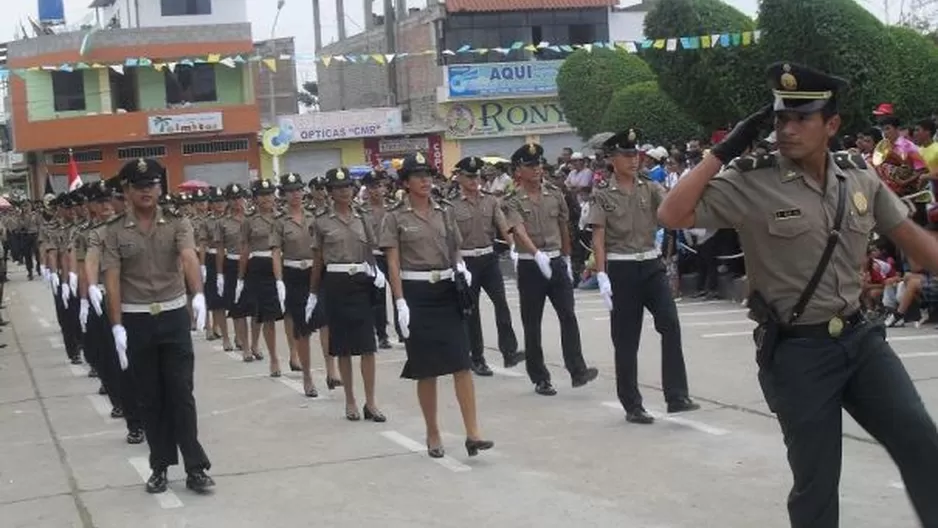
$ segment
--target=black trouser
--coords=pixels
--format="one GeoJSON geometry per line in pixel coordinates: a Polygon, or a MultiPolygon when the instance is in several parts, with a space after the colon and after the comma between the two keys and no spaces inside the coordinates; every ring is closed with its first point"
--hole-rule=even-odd
{"type": "Polygon", "coordinates": [[[792,528],[837,528],[839,524],[838,490],[842,457],[842,409],[846,410],[867,432],[883,445],[897,465],[912,503],[924,527],[938,527],[938,502],[934,499],[938,484],[938,432],[903,364],[885,340],[885,329],[880,325],[866,324],[847,332],[838,339],[797,338],[780,341],[770,362],[758,375],[767,401],[779,420],[784,437],[794,482],[787,502],[792,528]]]}
{"type": "Polygon", "coordinates": [[[123,313],[123,323],[127,331],[129,368],[136,386],[148,444],[150,449],[150,465],[152,470],[162,470],[178,463],[177,445],[182,454],[186,472],[210,468],[210,463],[198,439],[196,406],[193,394],[194,353],[190,332],[189,313],[184,307],[154,315],[147,313],[123,313]]]}
{"type": "Polygon", "coordinates": [[[551,260],[552,277],[549,281],[542,275],[535,261],[531,260],[519,260],[517,271],[517,283],[519,292],[521,317],[524,330],[524,337],[527,372],[532,383],[549,382],[551,378],[545,363],[541,340],[541,328],[545,299],[549,299],[558,317],[561,335],[561,344],[565,367],[573,377],[582,373],[587,369],[582,353],[580,334],[574,306],[573,287],[568,276],[565,261],[559,257],[551,260]]]}
{"type": "Polygon", "coordinates": [[[78,319],[78,300],[71,296],[68,301],[68,307],[66,308],[61,297],[61,285],[56,289],[53,294],[56,310],[57,320],[60,327],[67,356],[70,360],[80,356],[81,352],[81,331],[78,319]]]}
{"type": "Polygon", "coordinates": [[[11,234],[10,239],[10,250],[12,259],[19,264],[22,260],[22,255],[23,235],[22,231],[17,230],[11,234]]]}
{"type": "MultiPolygon", "coordinates": [[[[381,340],[388,339],[387,324],[388,324],[387,315],[387,287],[379,289],[375,289],[373,300],[373,311],[374,315],[376,336],[381,340]]],[[[388,269],[387,260],[384,255],[376,255],[375,258],[377,267],[388,277],[388,269]]],[[[399,341],[403,341],[397,317],[397,310],[396,305],[392,303],[392,307],[394,319],[393,322],[399,341]]]]}
{"type": "MultiPolygon", "coordinates": [[[[112,405],[122,408],[128,431],[143,430],[143,422],[133,379],[130,370],[121,371],[114,343],[110,320],[105,312],[98,316],[92,307],[89,311],[88,331],[90,335],[93,327],[100,340],[98,345],[97,368],[99,376],[107,391],[112,405]]],[[[107,307],[107,297],[102,302],[103,307],[107,307]]]]}
{"type": "Polygon", "coordinates": [[[468,324],[471,355],[474,362],[484,362],[484,344],[479,305],[481,300],[480,294],[483,289],[494,306],[499,349],[503,356],[507,357],[517,352],[518,344],[512,325],[511,313],[507,303],[504,282],[499,263],[499,258],[493,253],[484,256],[464,258],[467,268],[472,275],[472,283],[470,287],[475,304],[468,324]]]}
{"type": "Polygon", "coordinates": [[[610,319],[610,326],[615,355],[617,391],[619,400],[626,411],[633,411],[642,407],[642,397],[638,388],[638,366],[637,357],[646,307],[654,318],[655,329],[661,335],[662,353],[662,383],[666,402],[673,402],[688,397],[687,374],[682,350],[681,333],[676,306],[671,293],[665,266],[660,259],[643,261],[611,261],[606,265],[613,292],[613,308],[610,319]]]}
{"type": "Polygon", "coordinates": [[[30,279],[33,275],[35,271],[38,275],[40,263],[38,252],[38,245],[37,240],[38,234],[34,233],[24,233],[22,237],[22,251],[25,264],[30,279]]]}
{"type": "Polygon", "coordinates": [[[698,291],[705,292],[718,292],[718,270],[719,262],[717,258],[720,238],[715,233],[702,243],[697,245],[697,269],[698,273],[696,286],[698,291]]]}

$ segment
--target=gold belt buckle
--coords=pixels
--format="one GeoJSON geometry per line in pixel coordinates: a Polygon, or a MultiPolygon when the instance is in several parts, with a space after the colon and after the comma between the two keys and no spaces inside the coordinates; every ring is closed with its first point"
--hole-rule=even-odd
{"type": "Polygon", "coordinates": [[[162,304],[160,303],[152,303],[149,307],[149,311],[151,315],[155,316],[159,314],[163,311],[162,308],[162,304]]]}
{"type": "Polygon", "coordinates": [[[828,324],[828,332],[831,337],[839,337],[842,333],[844,329],[845,325],[844,321],[839,316],[835,316],[831,318],[828,324]]]}
{"type": "Polygon", "coordinates": [[[431,284],[439,282],[441,279],[441,275],[439,271],[437,270],[433,270],[430,274],[430,282],[431,284]]]}

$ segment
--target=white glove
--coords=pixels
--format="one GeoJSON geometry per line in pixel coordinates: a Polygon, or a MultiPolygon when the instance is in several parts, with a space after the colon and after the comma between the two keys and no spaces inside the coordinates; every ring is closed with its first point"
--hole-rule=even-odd
{"type": "Polygon", "coordinates": [[[375,288],[380,289],[385,288],[386,284],[386,277],[384,273],[380,269],[376,267],[373,285],[374,284],[375,288]]]}
{"type": "Polygon", "coordinates": [[[540,251],[538,251],[534,256],[535,261],[543,276],[549,281],[552,277],[552,271],[550,259],[547,255],[540,251]]]}
{"type": "Polygon", "coordinates": [[[409,308],[406,302],[402,297],[394,302],[397,309],[397,317],[402,337],[405,339],[409,338],[409,331],[410,315],[409,308]]]}
{"type": "Polygon", "coordinates": [[[123,325],[114,325],[112,328],[112,332],[118,357],[121,370],[126,371],[129,364],[126,352],[127,348],[127,336],[126,331],[123,325]]]}
{"type": "Polygon", "coordinates": [[[458,262],[456,267],[458,272],[462,274],[465,278],[467,285],[471,286],[472,282],[472,274],[468,270],[466,266],[464,261],[458,262]]]}
{"type": "Polygon", "coordinates": [[[85,298],[80,299],[79,319],[82,333],[87,333],[87,324],[89,313],[89,301],[85,298]]]}
{"type": "Polygon", "coordinates": [[[50,270],[50,284],[52,289],[54,293],[59,290],[60,282],[58,273],[50,270]]]}
{"type": "Polygon", "coordinates": [[[50,280],[49,275],[50,275],[49,270],[45,265],[40,265],[40,274],[43,280],[47,282],[50,280]]]}
{"type": "Polygon", "coordinates": [[[281,280],[276,280],[276,288],[279,302],[281,308],[281,312],[285,312],[285,304],[286,290],[285,283],[281,280]]]}
{"type": "Polygon", "coordinates": [[[71,295],[70,288],[68,284],[61,284],[61,298],[65,309],[68,309],[68,302],[71,295]]]}
{"type": "Polygon", "coordinates": [[[510,249],[509,255],[512,261],[515,272],[517,273],[517,268],[519,257],[514,245],[512,245],[510,249]]]}
{"type": "Polygon", "coordinates": [[[73,272],[68,272],[68,284],[71,292],[75,293],[77,296],[78,288],[78,278],[77,274],[73,272]]]}
{"type": "Polygon", "coordinates": [[[207,272],[206,266],[201,264],[200,269],[201,277],[204,284],[206,278],[207,272]]]}
{"type": "Polygon", "coordinates": [[[192,298],[191,305],[196,321],[196,329],[202,329],[205,327],[206,319],[206,305],[205,298],[203,293],[198,293],[192,298]]]}
{"type": "Polygon", "coordinates": [[[563,257],[563,258],[566,264],[567,273],[571,284],[573,284],[574,280],[572,268],[572,264],[571,257],[567,256],[563,257]]]}
{"type": "Polygon", "coordinates": [[[244,282],[242,279],[238,279],[236,284],[234,300],[235,303],[238,303],[244,288],[244,282]]]}
{"type": "Polygon", "coordinates": [[[613,299],[612,301],[613,294],[610,280],[606,272],[599,272],[597,275],[599,290],[600,295],[607,310],[612,311],[613,307],[613,299]]]}
{"type": "Polygon", "coordinates": [[[311,320],[312,315],[315,309],[318,302],[318,298],[316,294],[310,293],[308,297],[307,302],[305,308],[305,319],[307,323],[311,320]]]}
{"type": "Polygon", "coordinates": [[[100,317],[103,313],[102,303],[103,301],[103,294],[98,285],[94,284],[88,285],[88,299],[91,305],[94,309],[96,314],[100,317]]]}
{"type": "Polygon", "coordinates": [[[220,298],[224,296],[224,277],[221,273],[216,276],[216,288],[218,295],[220,298]]]}

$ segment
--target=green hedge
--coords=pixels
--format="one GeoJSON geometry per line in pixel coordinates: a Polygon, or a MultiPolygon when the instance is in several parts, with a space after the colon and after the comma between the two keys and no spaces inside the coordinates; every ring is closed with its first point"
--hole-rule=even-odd
{"type": "Polygon", "coordinates": [[[618,90],[612,96],[601,124],[605,130],[616,132],[633,128],[640,131],[640,142],[658,145],[668,145],[682,143],[701,134],[700,127],[666,94],[662,91],[654,81],[635,84],[618,90]]]}
{"type": "Polygon", "coordinates": [[[637,56],[629,54],[623,50],[610,50],[603,47],[589,51],[581,49],[570,55],[564,62],[558,72],[557,83],[559,97],[567,122],[573,126],[584,140],[597,133],[606,131],[601,126],[608,103],[617,89],[634,84],[654,80],[655,76],[649,66],[637,56]]]}
{"type": "Polygon", "coordinates": [[[891,41],[894,73],[901,81],[896,87],[896,93],[892,101],[897,115],[906,121],[930,116],[938,110],[938,48],[930,38],[912,29],[894,26],[885,28],[891,41]]]}

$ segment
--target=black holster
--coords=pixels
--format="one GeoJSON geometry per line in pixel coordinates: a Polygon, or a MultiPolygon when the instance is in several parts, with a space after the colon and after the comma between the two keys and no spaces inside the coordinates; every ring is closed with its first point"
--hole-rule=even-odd
{"type": "Polygon", "coordinates": [[[760,369],[765,369],[773,365],[774,353],[779,341],[780,320],[774,310],[768,303],[759,291],[752,291],[748,300],[748,306],[752,315],[758,324],[753,333],[753,337],[756,347],[756,361],[760,369]]]}

